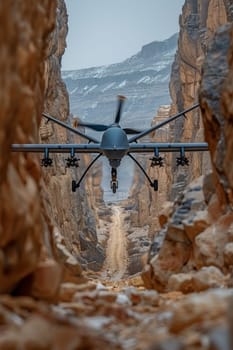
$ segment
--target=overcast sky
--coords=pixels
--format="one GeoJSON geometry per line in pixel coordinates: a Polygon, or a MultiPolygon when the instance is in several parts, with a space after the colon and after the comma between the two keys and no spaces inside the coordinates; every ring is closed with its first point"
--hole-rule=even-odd
{"type": "Polygon", "coordinates": [[[179,30],[179,17],[185,0],[65,0],[67,6],[69,31],[67,41],[67,48],[62,60],[62,69],[67,70],[78,69],[114,63],[119,62],[137,53],[143,45],[156,40],[160,41],[166,39],[179,30]]]}

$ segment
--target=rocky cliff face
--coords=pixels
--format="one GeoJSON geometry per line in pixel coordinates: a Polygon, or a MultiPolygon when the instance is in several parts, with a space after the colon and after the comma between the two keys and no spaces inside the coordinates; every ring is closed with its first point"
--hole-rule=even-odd
{"type": "Polygon", "coordinates": [[[0,119],[1,123],[0,140],[0,203],[0,226],[1,268],[0,276],[1,292],[6,292],[15,288],[20,280],[34,271],[38,265],[40,257],[43,238],[42,213],[42,205],[40,197],[40,169],[38,161],[33,155],[12,154],[9,147],[13,143],[21,143],[38,142],[38,128],[43,107],[45,83],[44,78],[44,62],[47,56],[48,38],[55,25],[55,17],[56,1],[43,1],[39,3],[31,3],[29,7],[27,2],[5,2],[0,4],[1,23],[2,29],[0,39],[1,52],[0,59],[1,81],[2,86],[0,119]]]}
{"type": "MultiPolygon", "coordinates": [[[[29,154],[11,153],[10,145],[14,143],[65,142],[72,137],[59,127],[41,121],[41,112],[46,111],[59,119],[66,120],[69,113],[68,95],[60,75],[60,67],[61,57],[64,51],[67,31],[67,16],[64,0],[55,1],[50,0],[28,5],[27,1],[22,4],[9,3],[0,5],[1,22],[4,34],[0,38],[1,53],[0,62],[2,92],[1,96],[0,167],[0,191],[1,201],[0,241],[1,253],[0,292],[22,290],[22,279],[27,284],[26,292],[41,297],[47,297],[54,294],[59,285],[62,271],[53,259],[54,254],[78,277],[81,273],[81,265],[89,267],[94,259],[96,268],[101,266],[104,255],[102,248],[98,244],[96,232],[96,203],[93,195],[86,197],[85,191],[98,187],[98,183],[90,178],[85,186],[81,187],[81,193],[71,197],[71,179],[80,176],[80,172],[68,172],[60,156],[54,157],[54,167],[41,171],[39,157],[29,154]],[[91,251],[89,258],[86,251],[91,251]]],[[[85,158],[80,161],[81,166],[89,160],[85,158]]],[[[98,199],[101,204],[101,192],[98,199]]]]}
{"type": "MultiPolygon", "coordinates": [[[[96,198],[94,194],[93,188],[98,188],[99,184],[93,182],[99,177],[94,176],[88,179],[75,194],[71,192],[71,185],[72,179],[79,179],[83,170],[78,170],[67,169],[65,160],[68,156],[57,155],[53,157],[53,165],[50,170],[47,168],[43,169],[44,189],[43,194],[47,215],[51,218],[54,228],[52,234],[55,240],[55,251],[59,258],[59,261],[63,261],[66,267],[70,268],[75,276],[79,276],[82,270],[81,266],[98,269],[101,265],[104,257],[104,253],[102,249],[98,244],[96,232],[96,198]]],[[[61,78],[61,59],[65,49],[66,44],[67,26],[67,15],[64,1],[58,1],[56,27],[50,36],[48,49],[47,53],[48,57],[45,63],[45,77],[46,81],[45,98],[45,105],[44,110],[58,119],[69,123],[67,117],[69,114],[69,100],[65,85],[61,78]]],[[[42,142],[49,143],[64,143],[67,141],[73,143],[82,141],[77,136],[73,136],[70,132],[59,126],[51,124],[46,124],[46,120],[42,120],[40,132],[42,142]]],[[[83,169],[91,159],[87,157],[80,157],[80,169],[83,169]]],[[[101,205],[101,192],[98,198],[101,205]]]]}
{"type": "MultiPolygon", "coordinates": [[[[201,9],[199,23],[205,18],[207,27],[205,31],[208,35],[208,40],[212,39],[210,44],[206,40],[205,53],[205,58],[202,70],[201,84],[199,89],[200,101],[206,140],[209,144],[213,172],[198,180],[188,187],[177,199],[170,217],[163,218],[162,240],[154,242],[151,248],[152,257],[144,275],[146,282],[161,290],[168,288],[189,292],[195,290],[202,290],[210,287],[232,285],[230,273],[232,262],[232,240],[231,236],[232,224],[232,195],[231,170],[232,162],[230,117],[232,112],[230,98],[232,94],[232,84],[231,80],[232,74],[232,26],[227,24],[219,29],[214,26],[222,23],[223,19],[227,21],[232,15],[232,8],[224,2],[209,1],[205,3],[204,12],[199,3],[197,9],[201,9]]],[[[192,12],[195,1],[186,1],[184,12],[192,6],[192,12]]],[[[181,23],[187,22],[183,16],[181,23]]]]}
{"type": "MultiPolygon", "coordinates": [[[[180,20],[180,31],[178,43],[178,48],[172,70],[170,86],[170,91],[173,103],[172,102],[171,112],[184,109],[198,101],[198,94],[200,85],[202,65],[208,50],[208,47],[218,27],[228,22],[231,11],[230,6],[225,0],[218,1],[212,0],[208,1],[186,0],[180,20]]],[[[200,154],[194,153],[189,155],[191,166],[186,169],[177,169],[173,160],[173,172],[174,174],[173,181],[176,185],[172,188],[170,199],[174,200],[177,194],[184,189],[187,185],[191,181],[202,174],[207,172],[210,167],[209,157],[205,154],[200,154]]],[[[203,127],[200,111],[195,111],[188,114],[188,118],[176,121],[171,127],[171,131],[174,141],[198,142],[204,140],[203,127]]]]}
{"type": "MultiPolygon", "coordinates": [[[[215,32],[219,26],[226,23],[232,19],[232,7],[229,3],[222,1],[209,1],[187,0],[184,4],[180,18],[180,30],[178,42],[178,49],[172,67],[170,85],[170,91],[172,102],[168,115],[172,115],[179,111],[183,110],[198,102],[198,96],[203,62],[206,55],[208,46],[212,40],[215,32]]],[[[176,154],[169,158],[165,157],[167,170],[165,173],[162,168],[149,170],[153,178],[157,178],[162,187],[159,186],[159,193],[164,193],[163,188],[163,183],[166,183],[166,194],[162,196],[163,200],[159,202],[161,207],[156,209],[157,212],[161,209],[163,201],[174,201],[178,194],[180,194],[192,180],[203,174],[208,172],[211,168],[210,156],[206,153],[193,153],[186,155],[189,160],[190,166],[176,167],[176,154]]],[[[187,118],[180,118],[168,126],[167,131],[167,138],[163,141],[178,142],[203,142],[205,137],[201,115],[201,111],[197,109],[187,114],[187,118]]],[[[141,196],[151,190],[150,187],[146,190],[142,179],[138,186],[141,196]]],[[[149,215],[144,215],[139,221],[144,225],[151,221],[149,215]]],[[[135,194],[136,203],[142,200],[135,194]]],[[[157,230],[158,226],[151,225],[153,231],[157,230]]],[[[156,134],[152,140],[157,140],[156,134]]],[[[154,120],[157,122],[157,116],[154,120]]],[[[154,197],[154,193],[150,195],[154,197]]],[[[148,205],[153,208],[153,205],[148,205]]],[[[153,216],[156,215],[154,211],[153,216]]]]}
{"type": "MultiPolygon", "coordinates": [[[[138,161],[147,169],[148,174],[152,180],[158,179],[159,183],[159,191],[155,192],[150,185],[145,179],[144,175],[136,167],[135,172],[135,176],[134,185],[131,190],[131,194],[129,201],[132,206],[131,220],[134,225],[140,227],[147,225],[149,226],[150,239],[160,226],[159,224],[158,213],[161,209],[162,205],[169,199],[169,188],[168,184],[170,184],[172,179],[172,174],[171,163],[172,159],[170,153],[165,156],[161,154],[163,166],[151,166],[151,159],[153,155],[151,153],[150,157],[141,156],[137,156],[138,161]]],[[[164,127],[159,129],[151,135],[150,140],[152,142],[169,142],[170,134],[169,136],[170,130],[169,125],[165,125],[164,127]]],[[[160,107],[155,118],[152,121],[151,125],[154,125],[163,121],[169,116],[170,109],[170,105],[160,107]]]]}

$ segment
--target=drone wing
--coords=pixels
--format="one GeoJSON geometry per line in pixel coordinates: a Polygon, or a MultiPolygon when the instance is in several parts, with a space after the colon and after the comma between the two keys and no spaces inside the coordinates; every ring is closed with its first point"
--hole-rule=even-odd
{"type": "Polygon", "coordinates": [[[14,152],[22,152],[49,153],[69,153],[73,154],[78,153],[103,153],[100,149],[100,144],[13,144],[10,149],[14,152]]]}
{"type": "Polygon", "coordinates": [[[187,152],[204,151],[208,151],[208,144],[206,143],[138,143],[136,144],[130,145],[128,152],[129,153],[140,153],[157,152],[155,153],[164,152],[187,152]]]}
{"type": "Polygon", "coordinates": [[[175,115],[168,118],[162,122],[144,131],[143,131],[135,136],[129,139],[129,143],[136,142],[138,139],[143,137],[167,124],[176,119],[182,116],[186,117],[186,113],[187,113],[199,107],[199,104],[196,104],[191,107],[175,115]]]}

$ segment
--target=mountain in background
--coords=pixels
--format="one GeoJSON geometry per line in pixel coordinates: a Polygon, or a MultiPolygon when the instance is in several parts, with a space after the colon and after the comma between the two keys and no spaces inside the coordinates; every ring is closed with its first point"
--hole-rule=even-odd
{"type": "MultiPolygon", "coordinates": [[[[117,103],[117,95],[119,94],[127,97],[123,110],[121,126],[131,126],[135,128],[143,129],[150,127],[151,123],[160,105],[169,104],[170,102],[169,86],[171,67],[177,47],[178,34],[175,34],[167,40],[161,42],[155,41],[142,47],[140,52],[120,63],[98,67],[72,71],[62,71],[62,77],[66,84],[69,93],[71,113],[88,122],[96,122],[110,124],[113,122],[115,116],[117,103]]],[[[104,190],[104,197],[105,201],[114,201],[127,198],[132,182],[134,171],[134,164],[127,159],[123,159],[120,167],[118,171],[119,187],[117,192],[114,196],[109,188],[110,178],[109,164],[103,157],[103,171],[102,186],[104,190]]],[[[98,138],[100,135],[88,129],[88,133],[98,138]]]]}
{"type": "Polygon", "coordinates": [[[116,96],[120,94],[127,97],[123,112],[123,117],[121,123],[122,126],[132,126],[142,128],[149,126],[160,104],[170,104],[169,85],[171,67],[177,47],[178,34],[174,34],[173,36],[166,40],[160,42],[156,41],[143,46],[140,52],[120,63],[86,69],[67,71],[62,71],[62,77],[66,84],[70,98],[70,109],[72,114],[79,116],[83,120],[91,122],[112,123],[115,115],[117,101],[116,96]]]}

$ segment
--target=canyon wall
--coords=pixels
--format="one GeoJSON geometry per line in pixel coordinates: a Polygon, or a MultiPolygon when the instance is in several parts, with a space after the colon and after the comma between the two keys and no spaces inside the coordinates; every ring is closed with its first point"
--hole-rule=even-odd
{"type": "MultiPolygon", "coordinates": [[[[70,269],[74,275],[79,276],[83,267],[97,269],[101,267],[104,258],[104,254],[103,250],[98,243],[96,231],[97,206],[101,204],[102,193],[99,193],[100,183],[96,180],[101,178],[95,174],[82,184],[75,194],[71,190],[71,182],[80,178],[85,168],[92,159],[88,156],[84,156],[75,155],[80,159],[78,168],[66,168],[66,160],[70,155],[52,155],[53,165],[52,167],[43,168],[44,189],[42,194],[44,199],[45,209],[46,213],[52,221],[53,229],[52,236],[54,239],[55,251],[60,261],[63,261],[66,267],[70,269]]],[[[64,83],[61,78],[61,61],[66,45],[66,37],[68,29],[66,8],[63,0],[57,2],[57,13],[56,28],[50,35],[47,53],[48,58],[45,63],[45,98],[44,111],[58,119],[67,123],[72,122],[68,119],[69,111],[69,100],[67,91],[64,83]]],[[[75,143],[86,142],[62,127],[46,120],[43,118],[40,129],[41,141],[45,143],[75,143]]]]}
{"type": "MultiPolygon", "coordinates": [[[[104,259],[104,252],[97,240],[96,229],[96,199],[101,205],[102,197],[97,176],[93,179],[89,177],[78,193],[71,193],[71,180],[80,177],[81,170],[67,170],[62,156],[54,156],[53,167],[41,170],[40,161],[43,155],[12,153],[10,149],[12,143],[60,143],[81,141],[68,134],[66,130],[51,123],[46,124],[41,115],[45,111],[61,120],[68,122],[69,109],[68,94],[60,76],[61,60],[66,45],[67,23],[67,15],[64,0],[43,0],[38,4],[27,1],[0,3],[0,12],[2,29],[0,37],[0,64],[2,89],[0,119],[0,222],[0,292],[9,292],[28,293],[38,297],[52,297],[56,292],[63,275],[62,264],[66,266],[64,278],[80,278],[83,268],[100,268],[104,259]],[[93,187],[98,199],[93,195],[93,187]],[[85,195],[89,190],[90,196],[85,195]]],[[[80,159],[80,169],[91,160],[87,157],[80,159]]]]}
{"type": "MultiPolygon", "coordinates": [[[[176,199],[172,211],[163,218],[163,227],[160,233],[160,241],[155,239],[151,249],[150,264],[145,268],[144,278],[147,285],[160,290],[180,290],[184,292],[199,291],[211,287],[232,285],[231,267],[233,263],[232,228],[233,217],[232,212],[232,183],[231,179],[232,157],[231,145],[232,141],[231,129],[232,69],[232,24],[226,24],[219,27],[223,20],[232,21],[232,6],[228,6],[227,2],[215,1],[203,2],[186,1],[183,11],[196,4],[200,11],[198,23],[205,18],[207,29],[202,32],[209,36],[205,46],[205,57],[203,61],[198,91],[203,123],[205,131],[204,136],[209,145],[211,161],[213,172],[205,175],[191,183],[176,199]],[[204,7],[204,13],[202,8],[201,3],[204,7]]],[[[185,19],[181,17],[180,22],[184,23],[185,19]]]]}
{"type": "MultiPolygon", "coordinates": [[[[212,0],[203,1],[193,0],[186,0],[182,9],[182,13],[179,20],[180,28],[177,50],[171,72],[170,91],[172,102],[170,109],[165,118],[183,110],[188,108],[198,102],[198,95],[200,84],[203,61],[207,53],[207,48],[212,39],[214,34],[219,26],[232,20],[232,6],[227,2],[222,0],[218,1],[212,0]]],[[[150,219],[157,217],[158,211],[162,210],[163,202],[166,207],[166,201],[174,201],[177,196],[183,191],[190,182],[202,174],[207,173],[211,168],[211,164],[209,156],[207,152],[200,153],[195,152],[186,154],[189,160],[189,166],[176,166],[176,158],[180,154],[174,154],[173,156],[165,155],[165,165],[166,169],[155,167],[149,170],[152,179],[158,179],[159,185],[158,193],[154,193],[142,177],[137,184],[137,191],[132,193],[132,197],[135,199],[136,203],[135,207],[140,207],[140,203],[147,202],[147,208],[143,212],[139,212],[139,218],[135,224],[142,226],[149,224],[151,233],[155,233],[159,228],[158,219],[150,219]],[[142,199],[145,193],[145,200],[142,199]],[[164,192],[164,183],[166,184],[164,192]]],[[[166,135],[162,140],[169,142],[204,142],[204,132],[200,108],[187,113],[187,118],[180,118],[170,124],[166,128],[166,135]]],[[[161,139],[158,130],[151,139],[155,142],[161,139]]],[[[161,119],[158,111],[158,116],[155,117],[153,123],[158,123],[161,119]]],[[[150,165],[148,161],[148,170],[150,165]]],[[[161,132],[165,133],[162,128],[161,132]]]]}
{"type": "MultiPolygon", "coordinates": [[[[173,103],[171,109],[171,113],[185,109],[197,102],[198,102],[198,95],[200,84],[203,60],[206,56],[209,45],[218,27],[229,21],[230,11],[229,5],[224,0],[210,0],[206,1],[190,0],[186,0],[180,18],[180,31],[178,43],[178,48],[172,70],[170,85],[170,91],[173,103]]],[[[189,168],[181,167],[177,168],[175,164],[175,159],[173,159],[173,171],[174,175],[173,180],[174,184],[169,199],[174,200],[177,195],[186,187],[188,183],[200,175],[206,173],[210,168],[210,164],[209,159],[206,153],[192,153],[189,156],[191,166],[189,168]]],[[[203,127],[200,111],[195,110],[187,115],[187,118],[182,118],[176,121],[171,127],[173,137],[172,141],[199,142],[204,140],[203,127]]]]}
{"type": "Polygon", "coordinates": [[[38,142],[38,129],[43,109],[45,82],[44,84],[44,60],[46,59],[48,38],[55,24],[56,1],[43,0],[39,3],[26,1],[22,2],[0,2],[0,13],[2,30],[0,36],[0,52],[1,87],[2,91],[0,98],[1,102],[0,119],[0,216],[0,252],[1,258],[0,267],[0,292],[7,292],[13,290],[23,278],[36,270],[40,259],[42,242],[43,242],[42,205],[40,194],[40,168],[38,160],[32,154],[12,154],[10,148],[12,143],[23,143],[38,142]]]}
{"type": "MultiPolygon", "coordinates": [[[[168,184],[172,182],[171,163],[171,154],[159,154],[163,158],[161,166],[151,166],[152,162],[153,154],[146,158],[145,155],[141,156],[137,156],[137,160],[147,169],[147,173],[153,182],[154,178],[159,180],[159,191],[155,191],[150,185],[141,171],[135,166],[135,178],[133,182],[134,184],[132,188],[129,200],[133,209],[131,213],[131,220],[133,225],[140,227],[147,225],[149,225],[149,234],[151,238],[156,229],[159,228],[158,213],[161,209],[162,205],[166,205],[168,198],[168,184]]],[[[150,139],[151,142],[169,142],[169,131],[170,133],[169,125],[166,125],[155,132],[151,134],[150,139]]],[[[151,124],[152,126],[165,120],[169,116],[170,106],[161,106],[151,124]]]]}

